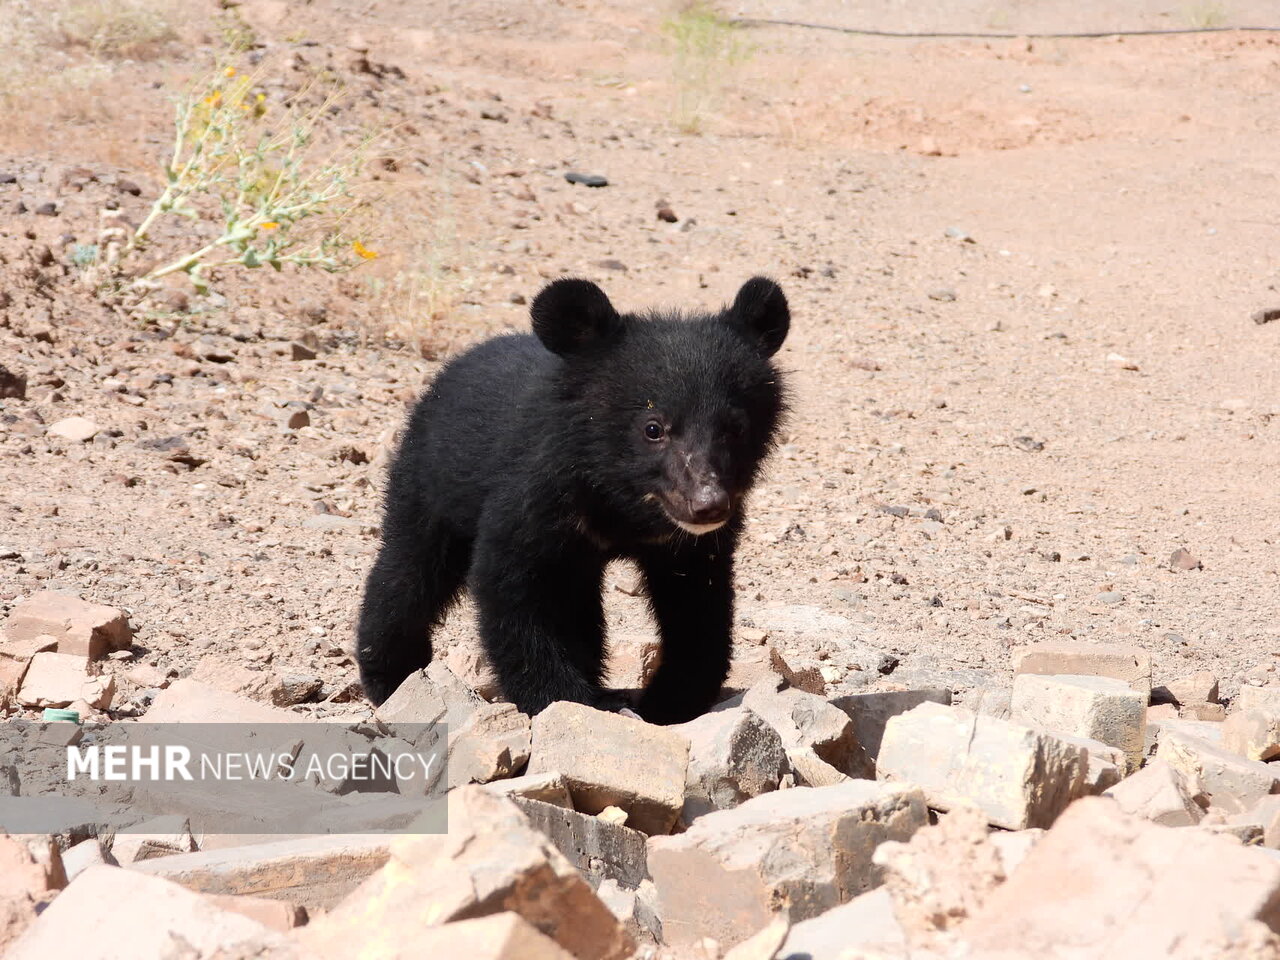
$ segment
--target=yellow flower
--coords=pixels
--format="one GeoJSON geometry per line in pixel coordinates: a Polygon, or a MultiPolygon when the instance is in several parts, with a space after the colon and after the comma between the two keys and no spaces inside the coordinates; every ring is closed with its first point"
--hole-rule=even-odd
{"type": "Polygon", "coordinates": [[[275,221],[267,221],[260,224],[260,228],[264,230],[271,230],[279,228],[279,223],[275,221]]]}
{"type": "Polygon", "coordinates": [[[264,102],[266,98],[265,93],[259,92],[256,96],[256,102],[260,103],[264,102]]]}
{"type": "Polygon", "coordinates": [[[216,107],[221,103],[222,94],[220,90],[215,90],[212,94],[204,99],[203,104],[216,107]]]}
{"type": "Polygon", "coordinates": [[[224,71],[225,77],[230,78],[234,77],[236,74],[236,69],[232,66],[228,66],[224,71]]]}
{"type": "Polygon", "coordinates": [[[378,253],[365,247],[358,239],[352,243],[352,248],[357,255],[366,260],[374,259],[378,257],[378,253]]]}

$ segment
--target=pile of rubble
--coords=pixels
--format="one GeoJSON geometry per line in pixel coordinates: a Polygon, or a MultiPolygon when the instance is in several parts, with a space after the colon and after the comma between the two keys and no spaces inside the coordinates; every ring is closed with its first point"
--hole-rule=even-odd
{"type": "MultiPolygon", "coordinates": [[[[483,699],[439,661],[409,679],[376,714],[382,723],[449,723],[449,832],[286,837],[192,836],[187,823],[160,817],[151,833],[0,837],[0,949],[16,960],[63,955],[141,957],[468,957],[472,960],[622,960],[627,957],[756,960],[947,958],[1280,958],[1280,763],[1280,687],[1245,687],[1226,711],[1212,676],[1198,674],[1152,688],[1150,659],[1138,648],[1069,642],[1028,646],[1019,657],[1011,686],[956,706],[946,689],[886,690],[825,698],[773,675],[690,723],[664,728],[572,703],[556,703],[534,718],[483,699]]],[[[0,643],[0,695],[28,705],[94,704],[94,662],[129,644],[127,623],[90,604],[65,617],[28,603],[15,609],[0,643]]],[[[293,714],[181,679],[152,708],[167,720],[260,719],[293,714]]],[[[19,793],[22,784],[5,774],[0,792],[19,793]]]]}

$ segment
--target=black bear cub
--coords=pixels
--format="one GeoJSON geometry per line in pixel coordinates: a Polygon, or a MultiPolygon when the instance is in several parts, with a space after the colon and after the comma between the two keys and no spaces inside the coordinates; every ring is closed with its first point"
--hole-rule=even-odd
{"type": "Polygon", "coordinates": [[[780,374],[770,360],[789,333],[789,308],[777,284],[757,276],[742,286],[732,305],[712,315],[619,314],[599,286],[581,279],[561,279],[542,289],[531,305],[533,333],[491,338],[448,363],[412,411],[389,473],[381,550],[368,577],[358,628],[357,658],[366,695],[377,705],[431,658],[430,634],[466,584],[477,605],[481,638],[505,697],[530,715],[561,699],[614,709],[625,705],[603,689],[605,621],[601,595],[605,566],[616,557],[637,561],[661,638],[661,665],[633,708],[647,721],[665,724],[690,720],[713,706],[730,666],[734,552],[743,524],[743,502],[773,444],[786,401],[780,374]]]}

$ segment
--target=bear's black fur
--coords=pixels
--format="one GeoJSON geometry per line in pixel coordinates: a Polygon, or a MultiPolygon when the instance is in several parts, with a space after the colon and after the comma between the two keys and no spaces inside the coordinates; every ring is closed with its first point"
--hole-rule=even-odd
{"type": "Polygon", "coordinates": [[[790,329],[787,301],[777,284],[758,276],[744,284],[732,305],[715,315],[620,315],[600,288],[586,280],[561,279],[543,289],[531,306],[534,333],[493,338],[450,361],[416,404],[389,472],[381,550],[368,577],[359,623],[357,656],[366,695],[378,705],[409,675],[431,659],[430,633],[467,584],[478,606],[480,634],[504,694],[524,712],[533,714],[557,699],[617,708],[601,688],[604,657],[603,571],[612,558],[637,560],[662,640],[660,668],[634,708],[651,723],[675,723],[696,717],[713,705],[730,666],[733,613],[733,556],[743,523],[743,501],[775,439],[786,402],[780,374],[770,361],[790,329]]]}

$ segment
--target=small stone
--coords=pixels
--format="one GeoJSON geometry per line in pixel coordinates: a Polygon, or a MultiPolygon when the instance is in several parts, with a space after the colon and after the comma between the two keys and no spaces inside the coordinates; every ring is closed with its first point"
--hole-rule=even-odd
{"type": "Polygon", "coordinates": [[[318,352],[309,346],[299,341],[293,341],[289,344],[290,352],[290,358],[295,361],[302,361],[315,360],[318,352]]]}
{"type": "Polygon", "coordinates": [[[323,686],[323,679],[311,675],[295,673],[289,673],[281,676],[271,690],[271,702],[279,707],[286,707],[311,701],[315,699],[323,686]]]}
{"type": "Polygon", "coordinates": [[[678,222],[678,217],[670,206],[663,205],[658,207],[656,214],[658,220],[669,223],[674,223],[678,222]]]}
{"type": "Polygon", "coordinates": [[[1190,571],[1203,569],[1203,564],[1184,548],[1179,548],[1172,553],[1169,563],[1170,569],[1176,571],[1190,571]]]}
{"type": "Polygon", "coordinates": [[[311,425],[311,420],[308,411],[295,409],[293,410],[286,409],[281,415],[279,422],[282,428],[288,430],[296,430],[311,425]]]}
{"type": "Polygon", "coordinates": [[[617,689],[645,689],[661,664],[661,644],[656,637],[649,633],[619,633],[610,633],[609,640],[608,675],[611,685],[617,689]]]}
{"type": "Polygon", "coordinates": [[[820,758],[811,747],[791,748],[787,752],[787,759],[798,785],[810,787],[825,787],[842,783],[851,779],[820,758]]]}
{"type": "Polygon", "coordinates": [[[1138,371],[1139,367],[1135,362],[1115,352],[1107,354],[1107,361],[1120,369],[1128,371],[1138,371]]]}
{"type": "Polygon", "coordinates": [[[51,217],[59,215],[59,207],[57,203],[53,201],[47,201],[37,205],[32,212],[38,215],[51,217]]]}
{"type": "Polygon", "coordinates": [[[1042,452],[1045,448],[1045,443],[1028,436],[1018,436],[1013,438],[1011,442],[1013,446],[1025,452],[1042,452]]]}
{"type": "Polygon", "coordinates": [[[792,648],[783,648],[775,644],[769,647],[770,665],[793,688],[819,696],[825,696],[828,682],[822,672],[823,664],[811,650],[792,648]]]}
{"type": "Polygon", "coordinates": [[[57,421],[46,429],[46,435],[62,438],[72,442],[87,442],[97,435],[101,428],[92,421],[80,416],[73,416],[57,421]]]}
{"type": "Polygon", "coordinates": [[[1280,320],[1280,308],[1273,308],[1260,310],[1252,314],[1251,318],[1256,324],[1261,325],[1278,320],[1280,320]]]}
{"type": "Polygon", "coordinates": [[[954,302],[957,298],[957,294],[953,289],[947,288],[936,288],[928,290],[927,294],[928,298],[935,301],[944,302],[954,302]]]}
{"type": "Polygon", "coordinates": [[[25,399],[27,386],[27,377],[0,363],[0,399],[25,399]]]}
{"type": "Polygon", "coordinates": [[[576,172],[569,172],[564,175],[566,181],[572,184],[580,184],[587,187],[596,188],[606,187],[609,183],[607,178],[601,175],[576,172]]]}

